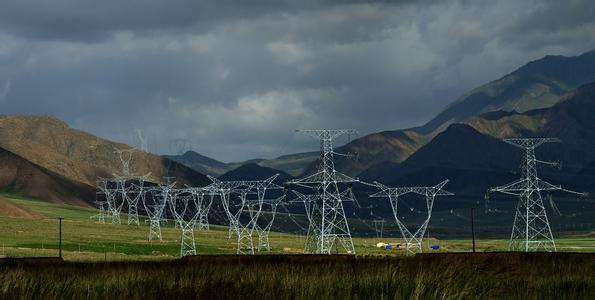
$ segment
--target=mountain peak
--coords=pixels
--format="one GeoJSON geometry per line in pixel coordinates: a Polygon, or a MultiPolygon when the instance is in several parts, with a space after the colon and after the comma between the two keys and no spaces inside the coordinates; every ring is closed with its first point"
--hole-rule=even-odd
{"type": "Polygon", "coordinates": [[[414,129],[425,134],[444,129],[448,124],[463,121],[481,114],[498,110],[524,112],[535,109],[551,107],[556,104],[563,95],[584,84],[595,81],[595,51],[590,51],[577,56],[571,56],[549,55],[537,60],[528,63],[509,74],[499,79],[481,86],[464,95],[423,126],[414,129]]]}

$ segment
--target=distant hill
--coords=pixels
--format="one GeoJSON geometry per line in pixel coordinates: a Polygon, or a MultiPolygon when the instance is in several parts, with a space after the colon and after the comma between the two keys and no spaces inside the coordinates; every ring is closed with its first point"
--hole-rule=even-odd
{"type": "Polygon", "coordinates": [[[35,198],[57,203],[63,203],[84,206],[89,206],[95,198],[95,187],[75,181],[31,162],[9,151],[0,148],[0,184],[1,190],[5,192],[18,193],[28,197],[35,198]]]}
{"type": "MultiPolygon", "coordinates": [[[[381,132],[361,137],[337,149],[341,153],[357,153],[357,160],[337,158],[336,166],[339,171],[353,175],[357,174],[377,164],[385,162],[400,163],[453,123],[470,123],[474,127],[479,126],[478,121],[472,119],[479,116],[485,120],[498,120],[507,115],[518,115],[531,110],[551,107],[569,92],[584,84],[595,81],[595,51],[572,57],[556,56],[548,56],[532,62],[501,78],[472,90],[461,97],[425,125],[417,128],[381,132]]],[[[512,136],[511,128],[501,128],[495,124],[490,130],[480,131],[497,137],[512,136]]],[[[539,120],[525,116],[523,120],[516,121],[526,123],[521,130],[531,130],[531,126],[539,126],[539,120]]],[[[316,162],[312,162],[305,170],[310,174],[315,168],[316,162]]],[[[517,135],[525,132],[517,131],[517,135]]],[[[512,128],[517,125],[511,123],[512,128]]]]}
{"type": "Polygon", "coordinates": [[[561,139],[563,143],[547,144],[537,149],[538,157],[543,160],[558,160],[562,162],[563,170],[543,168],[540,172],[543,176],[550,177],[561,183],[567,182],[571,187],[584,186],[588,182],[593,182],[595,178],[589,178],[593,171],[589,168],[595,161],[595,106],[595,82],[583,86],[567,94],[555,106],[519,113],[492,113],[473,118],[466,124],[453,124],[401,163],[382,163],[363,171],[360,177],[365,180],[377,180],[389,185],[419,185],[438,181],[442,179],[451,179],[451,190],[477,194],[483,193],[487,187],[518,177],[518,174],[512,177],[510,172],[517,173],[521,158],[522,150],[502,142],[497,139],[509,137],[555,137],[561,139]]]}
{"type": "Polygon", "coordinates": [[[224,163],[192,151],[189,151],[182,155],[164,156],[164,157],[180,163],[193,169],[201,173],[213,176],[218,177],[226,173],[243,165],[250,164],[256,164],[265,167],[279,170],[295,176],[303,173],[306,167],[318,158],[318,152],[310,152],[286,155],[271,159],[252,159],[242,162],[224,163]]]}
{"type": "Polygon", "coordinates": [[[246,164],[226,173],[218,178],[225,181],[250,180],[261,180],[266,179],[276,174],[280,174],[274,182],[282,186],[288,180],[292,179],[292,176],[282,171],[277,170],[270,168],[264,167],[257,164],[251,163],[253,164],[246,164]]]}
{"type": "MultiPolygon", "coordinates": [[[[70,127],[64,122],[54,117],[45,116],[0,115],[0,147],[5,149],[27,160],[72,180],[94,186],[98,176],[107,177],[117,174],[121,174],[122,170],[120,159],[114,151],[118,149],[132,149],[127,145],[113,142],[70,127]]],[[[199,179],[200,174],[166,158],[140,151],[135,151],[132,158],[131,169],[134,174],[151,174],[151,181],[160,182],[165,175],[177,177],[179,183],[208,182],[206,177],[199,179]]]]}
{"type": "Polygon", "coordinates": [[[497,110],[524,112],[531,110],[550,107],[555,104],[562,95],[584,84],[595,81],[595,51],[591,51],[578,56],[571,57],[559,56],[547,56],[541,59],[531,62],[511,73],[499,79],[474,89],[461,97],[433,119],[421,127],[414,129],[420,133],[427,134],[445,127],[454,122],[460,122],[483,113],[497,110]]]}
{"type": "Polygon", "coordinates": [[[312,152],[308,152],[286,155],[281,156],[274,159],[265,159],[257,163],[262,166],[275,169],[283,171],[287,173],[292,176],[297,176],[303,173],[307,167],[318,159],[320,154],[317,150],[312,152]]]}
{"type": "Polygon", "coordinates": [[[508,137],[533,136],[541,136],[556,137],[562,140],[561,149],[556,158],[562,161],[565,173],[576,173],[595,160],[595,117],[595,82],[581,86],[574,91],[568,93],[555,105],[549,108],[535,110],[522,113],[513,113],[502,115],[498,118],[488,118],[481,116],[472,119],[467,123],[479,131],[499,138],[508,137]]]}
{"type": "Polygon", "coordinates": [[[227,164],[205,156],[198,153],[194,151],[188,151],[182,155],[176,155],[164,156],[165,158],[170,159],[177,162],[189,167],[201,173],[217,177],[231,170],[233,168],[227,164]]]}
{"type": "Polygon", "coordinates": [[[518,169],[520,156],[512,146],[492,137],[484,135],[467,125],[463,124],[453,124],[427,144],[422,147],[402,163],[385,163],[374,166],[360,174],[360,178],[366,181],[377,181],[390,186],[428,186],[433,185],[446,179],[450,179],[448,190],[463,193],[483,194],[489,186],[507,182],[516,177],[515,173],[518,169]]]}

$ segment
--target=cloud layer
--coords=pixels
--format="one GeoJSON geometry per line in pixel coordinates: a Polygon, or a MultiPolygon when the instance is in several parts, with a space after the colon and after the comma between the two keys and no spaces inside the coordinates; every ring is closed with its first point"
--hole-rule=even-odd
{"type": "Polygon", "coordinates": [[[234,161],[257,157],[269,157],[316,148],[316,142],[292,133],[297,128],[354,128],[363,133],[403,128],[422,124],[467,90],[506,74],[527,62],[549,54],[576,55],[595,48],[595,5],[590,1],[388,1],[384,2],[246,1],[241,6],[228,1],[82,1],[66,0],[44,1],[23,0],[0,2],[0,106],[5,114],[51,114],[63,119],[73,126],[110,139],[138,145],[135,129],[141,129],[148,138],[150,150],[161,153],[176,151],[168,146],[171,139],[189,139],[194,150],[223,161],[234,161]]]}

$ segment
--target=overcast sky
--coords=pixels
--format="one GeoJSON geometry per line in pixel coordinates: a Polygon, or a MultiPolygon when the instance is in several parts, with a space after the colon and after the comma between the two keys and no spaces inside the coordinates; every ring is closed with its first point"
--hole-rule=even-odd
{"type": "Polygon", "coordinates": [[[95,1],[73,0],[2,0],[0,4],[0,114],[52,114],[75,127],[109,139],[139,145],[135,130],[142,129],[152,152],[168,153],[171,139],[189,139],[195,151],[223,161],[237,161],[258,157],[270,157],[317,148],[317,142],[294,134],[294,128],[355,128],[362,134],[422,125],[465,91],[509,73],[527,62],[548,54],[577,55],[595,48],[595,2],[591,0],[577,1],[390,1],[371,3],[355,1],[251,1],[113,0],[95,1]]]}

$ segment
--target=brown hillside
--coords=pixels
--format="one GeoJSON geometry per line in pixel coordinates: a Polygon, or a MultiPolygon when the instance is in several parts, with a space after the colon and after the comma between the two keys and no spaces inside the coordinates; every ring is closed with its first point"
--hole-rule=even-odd
{"type": "MultiPolygon", "coordinates": [[[[26,116],[0,115],[0,147],[1,147],[53,172],[60,174],[72,180],[94,186],[98,176],[104,177],[121,173],[121,162],[114,149],[132,149],[128,145],[117,143],[97,137],[82,131],[71,128],[61,120],[50,116],[26,116]]],[[[196,184],[196,175],[171,163],[159,156],[137,150],[133,155],[131,170],[136,174],[144,174],[151,173],[151,180],[158,181],[162,178],[165,167],[173,167],[174,171],[170,174],[177,177],[180,182],[196,184]]],[[[207,178],[201,178],[197,181],[203,181],[207,178]]]]}
{"type": "Polygon", "coordinates": [[[95,188],[89,185],[71,180],[64,176],[56,173],[45,168],[30,162],[23,158],[9,151],[0,148],[0,186],[5,191],[20,193],[26,196],[53,202],[71,204],[82,206],[89,206],[94,199],[95,195],[95,188]]]}
{"type": "MultiPolygon", "coordinates": [[[[338,157],[336,166],[340,171],[354,175],[359,173],[374,165],[384,162],[391,162],[398,163],[403,161],[431,139],[432,134],[424,135],[412,131],[404,130],[399,130],[395,131],[388,131],[372,134],[359,138],[340,148],[338,152],[357,154],[357,159],[347,159],[338,157]]],[[[315,162],[311,167],[317,166],[315,162]]]]}

